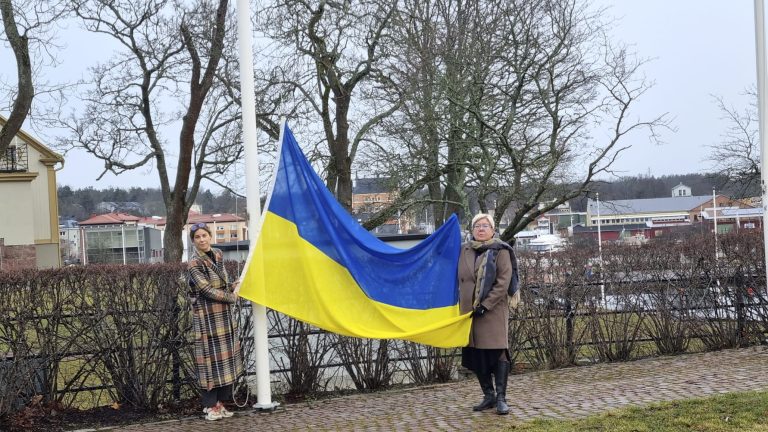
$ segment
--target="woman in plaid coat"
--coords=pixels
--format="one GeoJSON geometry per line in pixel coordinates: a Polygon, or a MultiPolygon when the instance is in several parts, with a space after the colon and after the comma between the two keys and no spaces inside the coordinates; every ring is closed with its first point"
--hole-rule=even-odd
{"type": "Polygon", "coordinates": [[[233,385],[242,370],[242,365],[239,340],[237,334],[237,321],[233,316],[232,306],[238,300],[239,282],[231,283],[223,264],[223,256],[221,251],[211,247],[211,230],[203,223],[191,226],[190,235],[196,248],[188,264],[193,303],[194,351],[198,382],[202,395],[202,403],[207,420],[216,420],[233,415],[223,406],[222,401],[231,399],[233,385]]]}

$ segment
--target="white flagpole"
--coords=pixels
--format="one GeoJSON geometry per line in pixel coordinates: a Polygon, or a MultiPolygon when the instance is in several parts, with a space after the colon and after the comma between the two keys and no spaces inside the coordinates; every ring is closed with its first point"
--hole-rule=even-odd
{"type": "Polygon", "coordinates": [[[764,0],[755,0],[754,4],[755,24],[756,57],[759,125],[759,134],[761,153],[761,175],[762,197],[763,217],[762,221],[764,241],[766,280],[766,292],[768,292],[768,226],[765,224],[768,219],[768,186],[766,178],[768,174],[768,146],[766,142],[766,112],[768,108],[766,105],[766,68],[765,45],[765,29],[764,0]]]}
{"type": "MultiPolygon", "coordinates": [[[[250,248],[254,248],[259,235],[261,210],[260,204],[259,168],[258,159],[257,136],[253,74],[253,64],[252,41],[249,0],[237,0],[236,10],[238,35],[241,90],[242,120],[244,142],[247,207],[249,217],[248,228],[250,243],[250,248]]],[[[266,310],[265,306],[253,303],[252,308],[255,357],[257,402],[253,407],[257,409],[271,410],[278,406],[271,399],[267,325],[266,310]]]]}

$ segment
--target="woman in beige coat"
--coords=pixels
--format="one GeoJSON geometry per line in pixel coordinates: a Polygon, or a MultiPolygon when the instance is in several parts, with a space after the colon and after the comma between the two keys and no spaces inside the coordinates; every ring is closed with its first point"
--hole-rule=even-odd
{"type": "Polygon", "coordinates": [[[460,254],[458,271],[460,303],[461,313],[473,312],[473,319],[469,343],[462,351],[462,365],[477,375],[484,397],[480,404],[473,407],[476,412],[495,407],[497,414],[508,414],[509,408],[506,402],[506,391],[511,359],[508,344],[509,305],[515,306],[519,298],[517,287],[517,265],[514,252],[508,244],[494,237],[495,231],[493,218],[489,215],[480,213],[472,219],[472,239],[463,245],[460,254]],[[512,288],[513,296],[508,297],[508,290],[513,280],[512,288]]]}

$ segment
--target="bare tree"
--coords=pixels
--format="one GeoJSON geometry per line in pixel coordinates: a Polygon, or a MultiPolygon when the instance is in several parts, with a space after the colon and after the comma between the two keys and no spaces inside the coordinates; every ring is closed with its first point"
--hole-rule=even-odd
{"type": "Polygon", "coordinates": [[[630,108],[650,87],[639,71],[643,62],[634,58],[625,48],[612,45],[608,40],[601,18],[602,11],[592,11],[576,0],[561,0],[546,2],[514,1],[502,14],[507,23],[502,30],[511,34],[513,40],[524,42],[513,46],[501,57],[498,72],[502,86],[491,85],[487,89],[492,104],[482,111],[473,114],[481,124],[480,130],[489,145],[478,151],[479,163],[471,165],[482,209],[493,193],[495,201],[493,207],[497,221],[509,210],[513,211],[508,227],[500,236],[508,241],[539,215],[586,192],[599,174],[611,174],[613,164],[628,145],[620,144],[625,136],[639,129],[646,129],[655,142],[657,128],[668,126],[665,115],[646,120],[632,120],[630,108]],[[494,167],[492,176],[487,167],[494,167]],[[597,132],[606,137],[599,140],[597,132]]]}
{"type": "Polygon", "coordinates": [[[0,40],[5,39],[12,49],[17,67],[17,84],[8,88],[11,104],[9,117],[0,129],[0,155],[4,155],[12,140],[20,130],[32,108],[32,103],[35,96],[35,66],[40,66],[46,57],[48,61],[56,61],[51,53],[52,41],[50,25],[67,12],[65,0],[50,1],[46,0],[0,0],[0,16],[3,22],[3,33],[0,33],[0,40]],[[31,50],[38,54],[37,64],[33,65],[31,50]]]}
{"type": "Polygon", "coordinates": [[[334,193],[341,204],[350,210],[352,199],[352,165],[359,145],[374,126],[397,109],[399,102],[376,98],[380,106],[366,105],[366,100],[371,99],[373,83],[386,76],[378,69],[385,54],[381,45],[382,37],[389,27],[398,2],[374,0],[357,2],[343,1],[339,2],[322,0],[314,4],[298,0],[280,0],[268,5],[259,12],[260,25],[275,43],[270,62],[274,72],[267,74],[270,79],[269,85],[281,85],[301,94],[309,116],[322,122],[322,133],[328,149],[328,158],[325,175],[327,187],[334,193]]]}
{"type": "MultiPolygon", "coordinates": [[[[442,201],[443,214],[469,212],[469,192],[476,197],[481,211],[493,210],[498,223],[506,213],[509,224],[501,237],[508,241],[538,215],[588,191],[598,175],[612,173],[612,165],[627,146],[622,143],[628,134],[645,129],[655,141],[657,128],[668,126],[665,114],[648,120],[631,118],[630,109],[651,85],[640,75],[643,61],[635,59],[626,49],[610,44],[601,10],[596,11],[579,0],[496,0],[480,1],[436,0],[429,2],[404,2],[402,19],[395,20],[401,32],[403,73],[394,77],[398,86],[409,94],[404,110],[393,118],[415,133],[400,150],[393,147],[379,153],[379,161],[408,159],[440,175],[439,185],[434,180],[428,189],[429,202],[442,201]]],[[[400,166],[389,165],[391,175],[412,172],[400,166]]]]}
{"type": "Polygon", "coordinates": [[[73,115],[66,123],[72,133],[66,142],[69,146],[82,148],[104,162],[104,171],[116,174],[135,169],[156,169],[167,213],[167,220],[164,235],[165,261],[180,261],[182,256],[182,230],[203,178],[216,182],[219,174],[240,157],[242,147],[232,144],[239,142],[238,111],[230,93],[216,76],[225,50],[225,36],[228,32],[228,0],[184,2],[165,0],[150,0],[145,2],[98,0],[78,0],[73,2],[74,10],[89,31],[113,38],[122,48],[110,61],[93,68],[94,87],[85,93],[86,109],[79,115],[73,115]],[[163,136],[169,128],[178,128],[178,140],[174,145],[163,136]]]}
{"type": "Polygon", "coordinates": [[[722,118],[728,122],[729,126],[721,138],[721,142],[710,146],[709,160],[712,161],[717,172],[731,183],[739,188],[741,194],[759,193],[761,176],[760,163],[759,122],[757,116],[757,99],[756,89],[752,88],[744,94],[750,98],[750,104],[741,110],[733,106],[729,106],[722,97],[715,97],[715,101],[722,115],[722,118]]]}
{"type": "Polygon", "coordinates": [[[468,197],[465,189],[467,152],[475,138],[471,132],[474,120],[462,106],[472,106],[476,100],[478,84],[483,82],[494,56],[490,55],[486,39],[488,29],[494,26],[495,14],[489,14],[480,3],[449,0],[428,1],[406,0],[394,16],[393,25],[385,41],[393,52],[391,63],[388,68],[390,79],[388,91],[399,95],[403,102],[402,107],[392,116],[384,121],[383,129],[387,139],[366,150],[366,162],[397,184],[397,198],[391,205],[381,210],[365,224],[369,228],[382,222],[397,212],[412,208],[432,208],[433,224],[439,227],[452,212],[461,215],[468,206],[468,197]]]}

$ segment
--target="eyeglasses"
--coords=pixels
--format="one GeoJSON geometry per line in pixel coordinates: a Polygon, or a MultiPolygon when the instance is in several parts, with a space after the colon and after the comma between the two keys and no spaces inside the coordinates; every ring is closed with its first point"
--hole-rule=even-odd
{"type": "Polygon", "coordinates": [[[193,224],[190,228],[190,232],[193,233],[199,229],[202,228],[207,229],[207,227],[206,223],[195,223],[197,224],[193,224]]]}
{"type": "Polygon", "coordinates": [[[472,227],[475,229],[488,229],[493,227],[489,224],[477,224],[472,227]]]}

